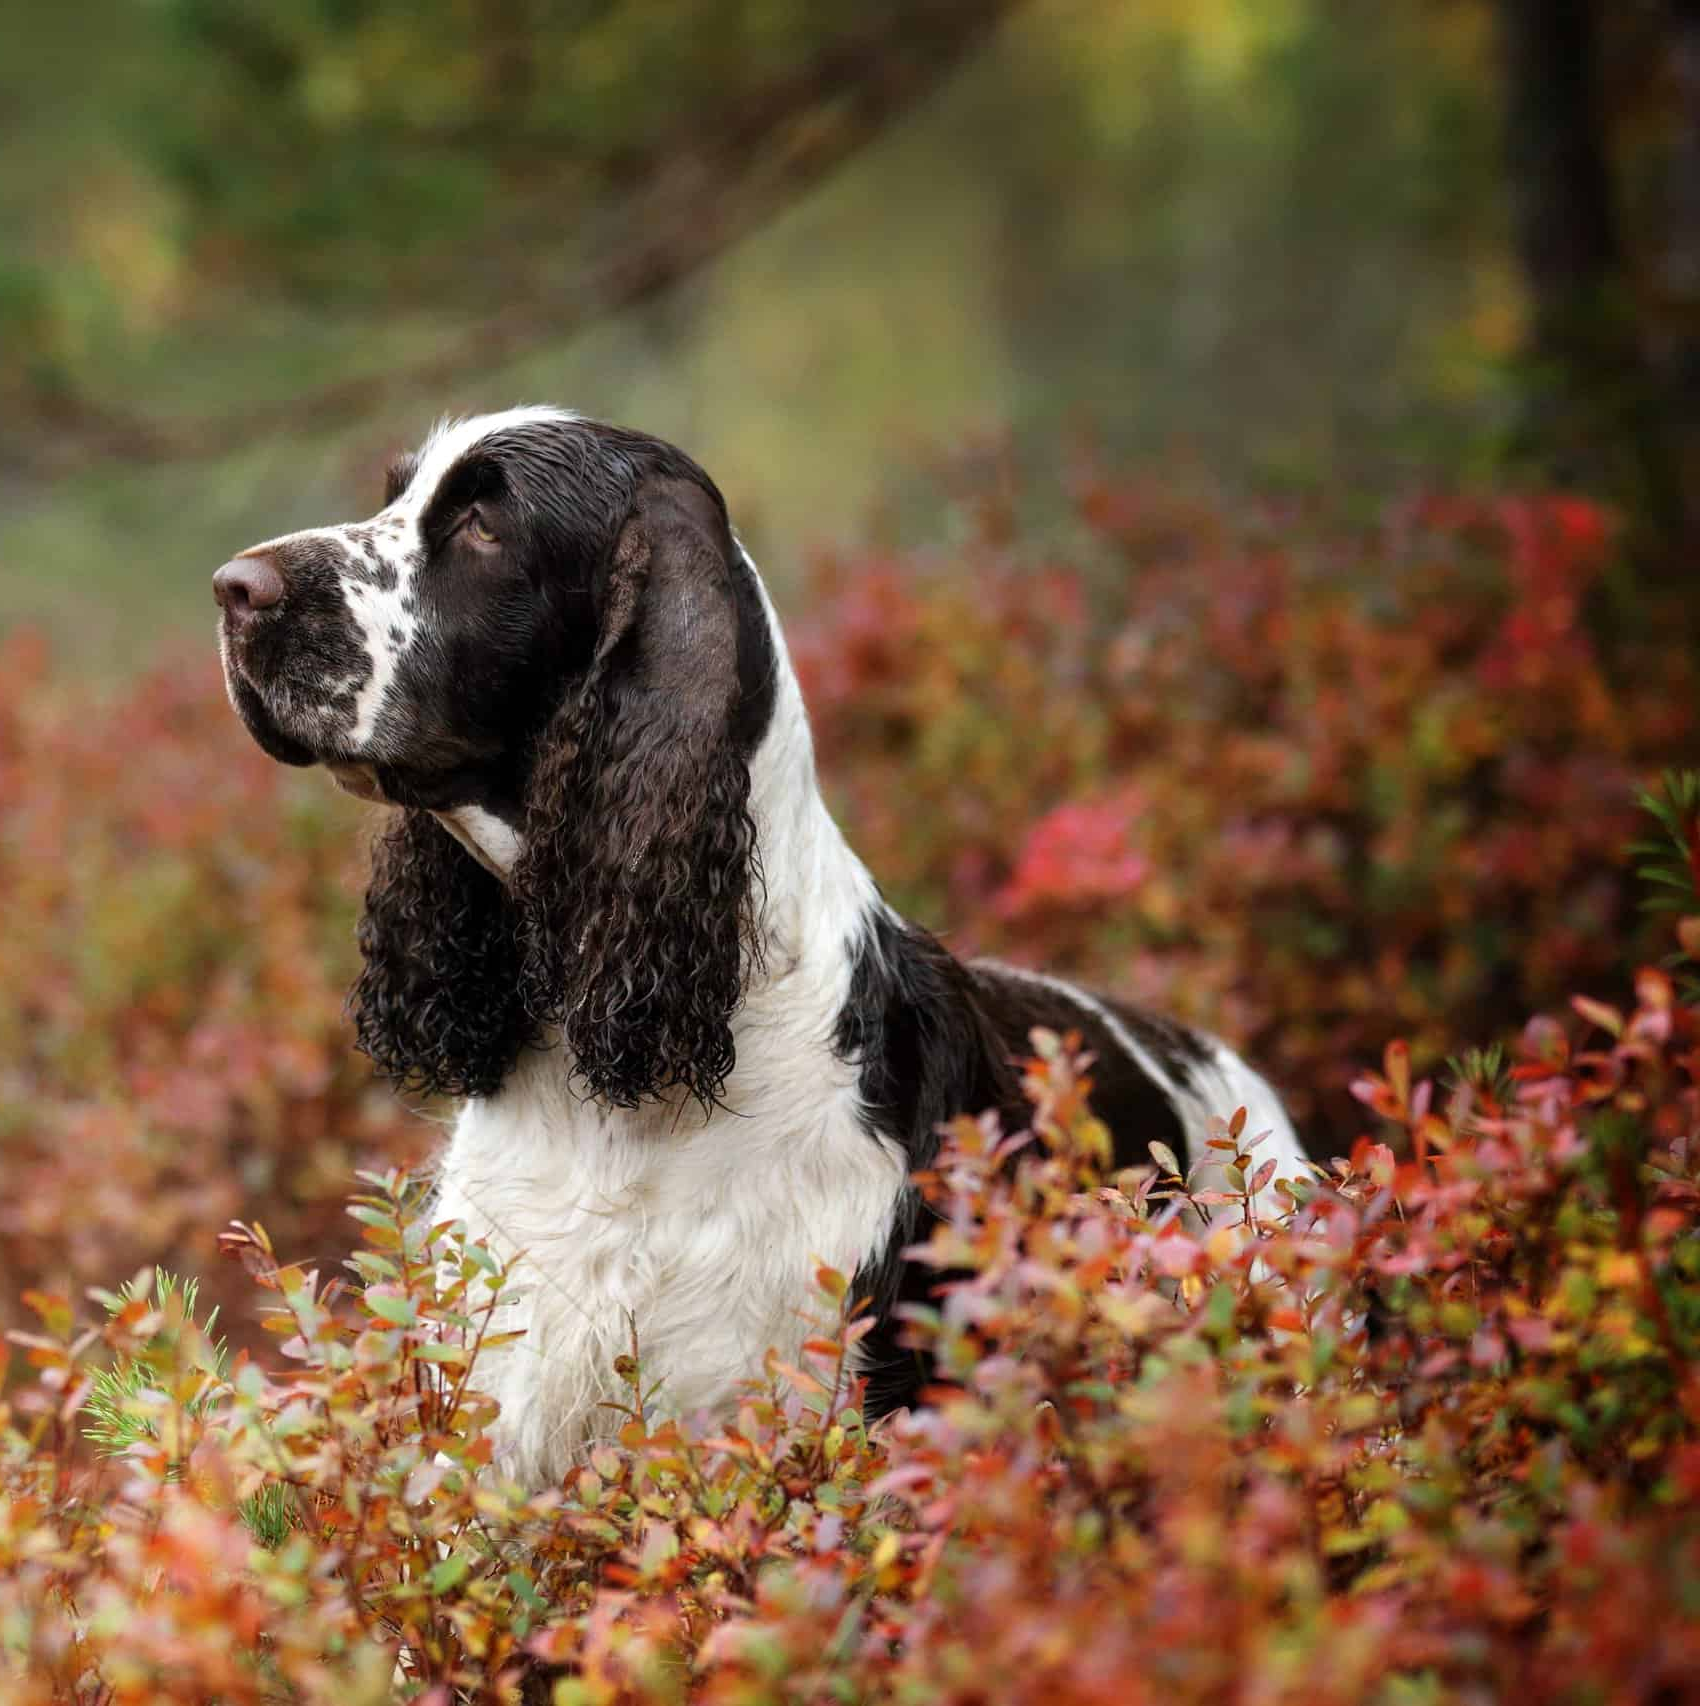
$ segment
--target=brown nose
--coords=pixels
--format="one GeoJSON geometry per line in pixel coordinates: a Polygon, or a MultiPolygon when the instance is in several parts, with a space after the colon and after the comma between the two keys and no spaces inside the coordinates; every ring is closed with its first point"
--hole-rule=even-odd
{"type": "Polygon", "coordinates": [[[256,612],[277,605],[284,596],[284,581],[270,553],[241,556],[225,564],[214,573],[213,582],[214,598],[230,617],[241,620],[256,612]]]}

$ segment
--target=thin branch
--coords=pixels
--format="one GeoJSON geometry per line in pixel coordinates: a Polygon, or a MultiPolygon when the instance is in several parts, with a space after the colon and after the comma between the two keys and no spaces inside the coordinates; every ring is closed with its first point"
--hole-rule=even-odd
{"type": "Polygon", "coordinates": [[[35,442],[14,452],[24,471],[52,477],[109,457],[139,465],[217,457],[276,436],[302,435],[367,417],[408,398],[440,392],[472,372],[514,360],[543,341],[559,341],[604,316],[638,305],[672,287],[792,204],[924,98],[1013,10],[1017,0],[926,0],[898,32],[864,33],[821,54],[803,70],[749,96],[707,133],[665,148],[636,179],[641,185],[591,233],[590,256],[565,283],[553,280],[546,265],[507,287],[500,311],[436,345],[429,355],[411,365],[337,381],[297,396],[195,421],[163,422],[79,396],[61,396],[42,406],[35,442]]]}

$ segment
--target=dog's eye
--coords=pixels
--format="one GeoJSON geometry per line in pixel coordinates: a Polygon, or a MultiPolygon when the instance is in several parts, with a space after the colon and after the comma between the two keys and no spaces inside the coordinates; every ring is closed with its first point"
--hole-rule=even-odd
{"type": "Polygon", "coordinates": [[[498,536],[488,528],[479,510],[475,509],[469,511],[462,528],[479,544],[490,545],[498,543],[498,536]]]}

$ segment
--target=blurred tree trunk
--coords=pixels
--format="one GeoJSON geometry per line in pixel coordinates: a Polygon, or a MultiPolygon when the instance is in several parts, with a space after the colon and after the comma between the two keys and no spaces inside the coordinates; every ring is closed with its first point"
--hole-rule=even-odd
{"type": "MultiPolygon", "coordinates": [[[[1620,606],[1676,589],[1684,576],[1693,520],[1682,491],[1675,400],[1654,374],[1638,318],[1612,176],[1600,85],[1599,12],[1593,0],[1498,0],[1505,87],[1505,141],[1515,239],[1531,303],[1530,365],[1517,449],[1554,479],[1603,491],[1625,507],[1635,527],[1636,584],[1615,589],[1620,606]]],[[[1700,11],[1694,0],[1673,0],[1688,15],[1700,11]]]]}
{"type": "Polygon", "coordinates": [[[1584,384],[1613,352],[1614,299],[1621,286],[1622,257],[1597,100],[1597,50],[1591,0],[1500,0],[1507,79],[1506,144],[1514,202],[1516,234],[1532,297],[1536,351],[1553,364],[1571,369],[1584,384]]]}
{"type": "Polygon", "coordinates": [[[1671,37],[1669,63],[1677,119],[1666,173],[1668,230],[1658,265],[1658,293],[1670,310],[1671,331],[1659,356],[1662,378],[1681,440],[1680,445],[1686,487],[1693,492],[1700,474],[1700,0],[1668,0],[1671,37]]]}

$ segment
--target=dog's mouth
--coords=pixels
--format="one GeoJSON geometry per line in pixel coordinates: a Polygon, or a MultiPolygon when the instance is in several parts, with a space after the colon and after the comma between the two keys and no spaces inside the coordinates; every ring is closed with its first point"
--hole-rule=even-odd
{"type": "Polygon", "coordinates": [[[338,760],[326,760],[325,767],[338,788],[364,801],[382,803],[388,799],[379,781],[375,765],[370,763],[338,760]]]}
{"type": "Polygon", "coordinates": [[[294,734],[285,727],[264,696],[244,677],[233,671],[230,676],[231,698],[245,727],[263,751],[280,762],[299,767],[322,766],[339,789],[365,802],[385,804],[397,803],[394,796],[383,787],[375,762],[341,756],[294,734]]]}
{"type": "Polygon", "coordinates": [[[225,662],[225,676],[228,696],[244,727],[265,753],[279,762],[298,767],[310,766],[321,761],[321,753],[286,727],[266,696],[247,675],[234,665],[227,655],[225,662]]]}
{"type": "Polygon", "coordinates": [[[364,802],[437,811],[452,809],[481,799],[487,790],[486,766],[479,761],[417,765],[353,756],[332,737],[320,740],[310,730],[305,738],[284,722],[268,697],[261,694],[242,673],[232,670],[227,675],[232,702],[250,735],[267,754],[281,762],[302,768],[321,764],[339,789],[364,802]]]}
{"type": "Polygon", "coordinates": [[[221,653],[229,699],[249,734],[269,757],[295,767],[323,766],[339,789],[365,802],[438,811],[449,810],[482,800],[490,792],[492,773],[500,771],[501,750],[494,742],[439,733],[432,739],[415,732],[405,739],[399,737],[412,724],[390,729],[383,757],[351,740],[355,725],[354,683],[342,682],[328,699],[319,687],[296,680],[291,669],[251,647],[249,633],[230,634],[222,631],[221,653]]]}
{"type": "Polygon", "coordinates": [[[227,619],[220,627],[220,653],[228,696],[241,721],[258,745],[273,759],[295,766],[354,761],[345,737],[354,720],[354,684],[339,684],[336,695],[327,698],[315,680],[298,680],[288,655],[279,656],[272,646],[255,646],[255,627],[268,619],[263,614],[235,632],[227,619]]]}

